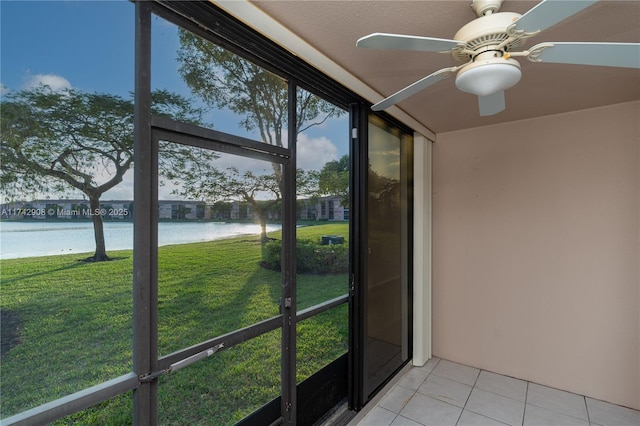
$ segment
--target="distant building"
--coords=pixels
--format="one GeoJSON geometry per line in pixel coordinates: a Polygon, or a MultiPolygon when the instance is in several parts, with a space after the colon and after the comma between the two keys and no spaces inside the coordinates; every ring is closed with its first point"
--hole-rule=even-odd
{"type": "Polygon", "coordinates": [[[159,202],[159,220],[199,220],[208,219],[211,217],[207,213],[207,207],[204,202],[192,201],[175,201],[163,200],[159,202]]]}
{"type": "MultiPolygon", "coordinates": [[[[133,220],[134,205],[132,200],[114,200],[102,201],[97,211],[91,210],[88,200],[76,199],[59,199],[55,200],[36,200],[25,202],[15,202],[0,204],[0,219],[33,220],[57,219],[62,220],[88,220],[94,215],[100,215],[105,220],[133,220]]],[[[158,220],[249,220],[256,219],[250,203],[232,202],[217,202],[209,205],[202,201],[168,200],[160,200],[158,204],[158,220]]],[[[334,196],[315,199],[298,200],[297,219],[304,220],[318,220],[341,221],[349,220],[349,209],[342,206],[340,197],[334,196]]],[[[281,211],[277,207],[268,211],[267,216],[268,220],[277,220],[281,218],[281,211]]]]}
{"type": "Polygon", "coordinates": [[[337,196],[329,196],[316,199],[306,199],[298,201],[297,214],[297,218],[301,220],[318,220],[341,221],[349,221],[349,208],[341,205],[341,197],[337,196]]]}

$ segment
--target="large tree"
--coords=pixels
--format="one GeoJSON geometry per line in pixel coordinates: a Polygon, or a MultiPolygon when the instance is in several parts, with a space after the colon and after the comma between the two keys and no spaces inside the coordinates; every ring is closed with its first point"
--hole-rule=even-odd
{"type": "MultiPolygon", "coordinates": [[[[133,166],[133,101],[116,95],[101,93],[87,93],[76,90],[53,91],[49,86],[41,86],[34,89],[14,92],[4,96],[0,104],[1,123],[0,179],[5,197],[58,193],[65,193],[70,187],[85,195],[89,201],[96,245],[95,254],[88,259],[95,261],[109,260],[106,251],[102,216],[98,214],[102,195],[123,181],[124,174],[133,166]]],[[[200,122],[202,113],[183,97],[160,89],[152,93],[153,113],[195,123],[200,122]]],[[[178,149],[164,159],[172,158],[180,165],[188,161],[189,150],[178,149]]]]}
{"type": "Polygon", "coordinates": [[[319,195],[339,196],[341,199],[341,205],[345,207],[349,206],[349,175],[350,167],[348,155],[343,155],[340,159],[328,162],[327,162],[319,173],[318,180],[318,189],[319,195]]]}
{"type": "MultiPolygon", "coordinates": [[[[250,62],[227,50],[184,30],[180,30],[180,47],[178,52],[179,72],[193,93],[200,97],[209,106],[230,110],[242,117],[238,125],[249,131],[257,131],[262,142],[281,147],[286,146],[288,123],[288,84],[284,79],[250,62]]],[[[277,163],[272,163],[272,178],[234,171],[217,177],[227,184],[223,186],[213,184],[208,186],[208,198],[217,199],[228,193],[228,188],[234,188],[235,199],[242,198],[251,205],[254,212],[264,224],[266,210],[265,206],[277,204],[283,191],[282,166],[277,163]],[[269,203],[256,196],[266,190],[257,190],[253,196],[253,190],[265,186],[266,181],[273,197],[269,203]]],[[[298,89],[296,94],[297,104],[295,120],[298,134],[312,127],[324,123],[327,119],[341,115],[344,111],[305,90],[298,89]]],[[[304,173],[298,172],[297,186],[305,186],[298,193],[308,192],[308,184],[312,181],[316,182],[317,176],[311,172],[304,173]]],[[[188,188],[206,188],[193,181],[188,188]]],[[[211,182],[210,177],[202,176],[207,182],[211,182]]],[[[196,195],[202,195],[202,192],[191,192],[196,195]]]]}

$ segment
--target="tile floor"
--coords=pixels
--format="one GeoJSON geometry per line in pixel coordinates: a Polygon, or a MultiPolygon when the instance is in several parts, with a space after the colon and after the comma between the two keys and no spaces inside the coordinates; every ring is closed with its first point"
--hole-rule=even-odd
{"type": "Polygon", "coordinates": [[[349,426],[457,426],[486,425],[553,426],[574,425],[579,426],[640,426],[640,412],[586,397],[447,361],[433,358],[424,367],[414,367],[404,374],[364,417],[357,416],[349,426]]]}

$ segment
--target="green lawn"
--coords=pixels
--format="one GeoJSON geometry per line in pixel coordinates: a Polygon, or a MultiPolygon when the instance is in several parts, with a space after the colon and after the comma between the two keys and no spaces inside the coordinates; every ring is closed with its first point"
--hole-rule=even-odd
{"type": "MultiPolygon", "coordinates": [[[[132,251],[110,252],[115,261],[97,263],[80,262],[84,255],[68,255],[0,261],[2,282],[0,305],[3,323],[3,352],[1,360],[2,418],[130,372],[132,368],[132,251]]],[[[281,284],[281,273],[260,268],[261,245],[255,237],[241,237],[211,242],[160,247],[159,252],[159,302],[158,323],[160,356],[277,315],[281,284]]],[[[159,396],[160,419],[162,424],[232,424],[280,394],[280,329],[214,355],[160,379],[159,396]]],[[[298,381],[302,380],[347,350],[347,306],[342,306],[298,324],[298,381]]],[[[347,275],[298,275],[298,310],[347,293],[347,275]]],[[[127,394],[70,417],[59,424],[129,424],[132,406],[131,395],[127,394]]],[[[319,240],[322,235],[337,234],[348,237],[348,224],[327,224],[298,228],[298,238],[319,240]]]]}

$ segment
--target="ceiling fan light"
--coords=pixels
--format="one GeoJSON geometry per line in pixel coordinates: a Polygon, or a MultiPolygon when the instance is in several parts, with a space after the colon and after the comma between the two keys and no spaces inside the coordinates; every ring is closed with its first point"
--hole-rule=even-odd
{"type": "Polygon", "coordinates": [[[456,85],[460,90],[480,96],[486,96],[501,91],[505,90],[515,85],[520,79],[522,74],[518,62],[513,60],[507,60],[501,59],[500,62],[491,61],[491,62],[474,63],[469,66],[462,69],[458,74],[455,81],[456,85]]]}

